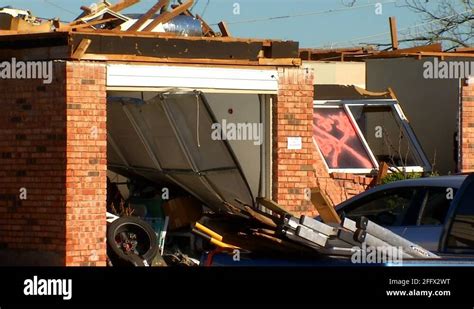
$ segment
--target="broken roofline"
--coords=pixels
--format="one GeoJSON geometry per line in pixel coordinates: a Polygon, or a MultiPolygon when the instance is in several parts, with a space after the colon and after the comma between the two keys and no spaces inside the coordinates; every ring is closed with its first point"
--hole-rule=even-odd
{"type": "Polygon", "coordinates": [[[363,61],[367,59],[391,58],[412,57],[420,58],[425,57],[438,57],[442,59],[446,57],[455,57],[474,58],[474,48],[461,48],[452,52],[448,52],[442,51],[442,46],[439,42],[433,44],[385,51],[377,50],[370,45],[361,47],[344,48],[334,49],[316,49],[306,48],[300,49],[300,59],[312,61],[363,61]]]}
{"type": "Polygon", "coordinates": [[[302,63],[298,56],[298,42],[292,41],[264,40],[223,37],[181,37],[168,34],[103,30],[87,31],[60,31],[44,33],[14,34],[8,34],[0,35],[0,60],[6,60],[15,57],[22,60],[89,60],[157,62],[208,63],[238,65],[261,65],[298,66],[302,63]]]}

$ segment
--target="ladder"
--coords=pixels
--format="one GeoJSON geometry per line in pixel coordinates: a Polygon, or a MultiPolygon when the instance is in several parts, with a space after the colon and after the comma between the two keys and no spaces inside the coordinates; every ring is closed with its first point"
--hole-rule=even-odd
{"type": "Polygon", "coordinates": [[[437,259],[441,257],[377,224],[362,216],[356,220],[352,220],[348,218],[343,218],[340,223],[334,223],[326,224],[307,216],[295,217],[290,214],[285,214],[281,223],[277,229],[278,233],[291,241],[310,247],[322,254],[334,256],[344,256],[348,257],[359,251],[363,252],[370,248],[378,255],[383,253],[387,259],[437,259]]]}

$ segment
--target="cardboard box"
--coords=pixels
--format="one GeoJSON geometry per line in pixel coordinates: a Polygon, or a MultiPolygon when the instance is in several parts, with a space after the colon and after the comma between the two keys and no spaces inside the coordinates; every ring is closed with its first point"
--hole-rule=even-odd
{"type": "Polygon", "coordinates": [[[168,229],[173,230],[181,228],[193,224],[197,221],[202,217],[203,211],[202,206],[200,201],[193,197],[181,197],[170,200],[163,204],[163,210],[165,215],[169,217],[169,222],[168,229]]]}

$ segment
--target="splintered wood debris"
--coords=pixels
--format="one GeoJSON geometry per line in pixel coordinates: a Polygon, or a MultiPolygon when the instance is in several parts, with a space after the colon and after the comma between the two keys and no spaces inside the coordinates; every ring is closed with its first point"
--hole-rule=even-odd
{"type": "Polygon", "coordinates": [[[127,14],[122,12],[139,2],[139,0],[123,0],[114,4],[104,1],[79,8],[83,11],[71,22],[63,22],[58,19],[44,20],[34,17],[30,11],[7,8],[0,9],[0,41],[2,45],[0,52],[0,59],[20,55],[26,59],[68,59],[106,61],[130,61],[176,63],[219,64],[243,66],[301,66],[298,50],[298,42],[273,40],[236,38],[231,36],[231,30],[224,21],[217,24],[219,29],[214,30],[198,15],[190,12],[195,0],[178,1],[177,5],[170,5],[169,0],[159,0],[142,14],[127,14]],[[30,48],[34,42],[35,49],[30,48]]]}

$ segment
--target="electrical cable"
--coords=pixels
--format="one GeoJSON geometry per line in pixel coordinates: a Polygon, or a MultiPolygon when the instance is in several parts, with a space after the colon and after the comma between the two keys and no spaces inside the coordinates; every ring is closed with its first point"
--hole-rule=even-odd
{"type": "MultiPolygon", "coordinates": [[[[367,4],[365,5],[355,6],[336,9],[331,9],[322,11],[318,11],[302,13],[286,15],[282,16],[278,16],[259,18],[227,22],[227,24],[239,24],[246,23],[244,24],[259,22],[276,20],[283,19],[308,16],[321,15],[345,11],[349,11],[355,9],[360,9],[374,6],[374,4],[367,4]]],[[[396,0],[388,0],[390,1],[381,2],[381,4],[392,4],[396,3],[396,0]]],[[[210,25],[216,25],[219,23],[214,23],[210,25]]]]}

